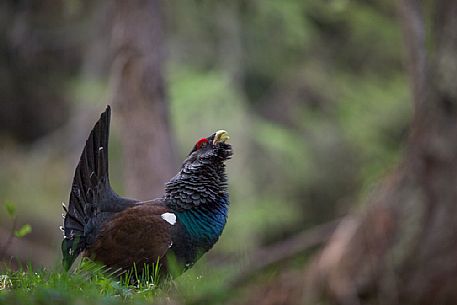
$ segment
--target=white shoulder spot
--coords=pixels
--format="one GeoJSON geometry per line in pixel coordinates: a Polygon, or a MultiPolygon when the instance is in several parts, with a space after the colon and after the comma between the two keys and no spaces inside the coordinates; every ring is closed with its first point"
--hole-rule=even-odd
{"type": "Polygon", "coordinates": [[[161,217],[163,219],[169,223],[169,224],[174,225],[176,222],[176,215],[172,213],[167,212],[167,213],[162,214],[161,217]]]}

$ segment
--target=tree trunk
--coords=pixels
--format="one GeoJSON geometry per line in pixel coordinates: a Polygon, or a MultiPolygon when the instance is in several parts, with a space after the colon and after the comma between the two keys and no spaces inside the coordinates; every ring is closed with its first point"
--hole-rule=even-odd
{"type": "Polygon", "coordinates": [[[112,35],[112,48],[114,52],[113,75],[114,103],[121,119],[121,139],[124,152],[124,170],[126,189],[128,195],[141,199],[147,199],[162,195],[165,182],[172,177],[176,166],[174,150],[170,127],[164,80],[162,74],[162,65],[164,58],[162,43],[162,17],[159,0],[135,0],[129,1],[117,0],[114,6],[114,21],[112,35]]]}
{"type": "Polygon", "coordinates": [[[403,162],[372,196],[366,211],[346,217],[326,247],[315,261],[309,273],[305,295],[309,304],[315,304],[324,297],[331,303],[340,304],[457,304],[457,89],[457,1],[437,0],[433,9],[434,21],[431,35],[432,49],[429,55],[430,65],[425,64],[424,30],[419,1],[401,0],[400,8],[409,57],[415,110],[409,141],[403,162]]]}

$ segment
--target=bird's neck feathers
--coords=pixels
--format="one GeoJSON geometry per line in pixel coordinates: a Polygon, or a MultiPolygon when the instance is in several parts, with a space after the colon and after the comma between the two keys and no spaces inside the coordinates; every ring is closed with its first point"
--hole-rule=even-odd
{"type": "Polygon", "coordinates": [[[227,179],[223,162],[195,162],[190,164],[184,164],[180,172],[167,183],[164,199],[167,206],[174,211],[190,238],[198,245],[210,248],[218,239],[225,225],[227,216],[229,201],[227,189],[227,179]]]}

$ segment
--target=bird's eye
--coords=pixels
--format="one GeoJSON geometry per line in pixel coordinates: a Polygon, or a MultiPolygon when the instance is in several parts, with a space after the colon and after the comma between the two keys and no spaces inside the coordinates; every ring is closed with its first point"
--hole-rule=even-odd
{"type": "Polygon", "coordinates": [[[201,148],[203,148],[207,146],[208,142],[209,141],[205,138],[203,138],[199,140],[196,144],[196,149],[199,150],[201,148]]]}

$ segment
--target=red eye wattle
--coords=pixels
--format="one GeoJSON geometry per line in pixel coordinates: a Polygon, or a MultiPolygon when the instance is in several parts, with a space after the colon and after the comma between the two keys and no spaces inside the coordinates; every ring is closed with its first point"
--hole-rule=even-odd
{"type": "Polygon", "coordinates": [[[197,141],[196,145],[196,149],[199,150],[203,145],[208,143],[208,140],[205,138],[200,139],[199,141],[197,141]]]}

